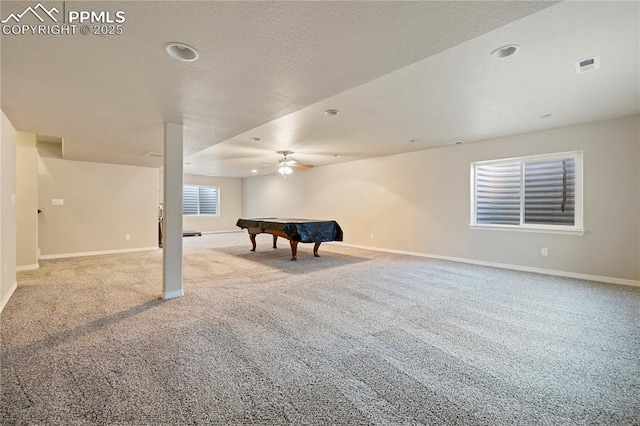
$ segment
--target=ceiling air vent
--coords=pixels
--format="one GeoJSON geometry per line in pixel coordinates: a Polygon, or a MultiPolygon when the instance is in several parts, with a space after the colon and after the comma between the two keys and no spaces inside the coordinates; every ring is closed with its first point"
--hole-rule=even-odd
{"type": "Polygon", "coordinates": [[[576,74],[580,74],[589,71],[595,70],[599,69],[600,65],[599,55],[595,57],[589,58],[576,62],[575,63],[576,74]]]}
{"type": "Polygon", "coordinates": [[[163,154],[162,153],[154,152],[149,152],[145,154],[145,157],[156,158],[162,158],[163,156],[163,154]]]}

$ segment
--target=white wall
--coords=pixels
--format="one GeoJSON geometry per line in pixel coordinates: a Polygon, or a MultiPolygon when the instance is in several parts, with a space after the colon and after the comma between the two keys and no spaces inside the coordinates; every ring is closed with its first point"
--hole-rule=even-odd
{"type": "Polygon", "coordinates": [[[16,150],[17,132],[4,113],[0,111],[0,186],[0,303],[0,311],[2,310],[17,287],[16,279],[16,205],[12,202],[12,198],[16,193],[16,150]]]}
{"type": "Polygon", "coordinates": [[[134,250],[158,247],[158,221],[157,216],[158,194],[157,169],[153,168],[64,160],[60,158],[54,144],[38,143],[38,205],[42,212],[39,216],[39,246],[42,258],[96,252],[134,250]],[[52,206],[52,199],[64,199],[64,206],[52,206]],[[126,234],[130,234],[130,240],[125,239],[126,234]]]}
{"type": "Polygon", "coordinates": [[[640,167],[640,117],[636,116],[405,154],[297,171],[287,179],[274,175],[247,178],[243,182],[243,217],[277,216],[334,219],[338,221],[344,230],[346,243],[488,262],[629,280],[640,280],[640,183],[638,179],[640,167]],[[470,163],[475,161],[570,151],[584,151],[584,223],[587,233],[583,236],[480,230],[470,230],[470,163]],[[541,247],[549,248],[549,257],[540,256],[541,247]]]}
{"type": "MultiPolygon", "coordinates": [[[[183,184],[188,185],[213,186],[219,188],[219,215],[214,217],[210,216],[195,217],[191,216],[183,216],[183,230],[188,231],[196,231],[207,233],[235,231],[241,230],[235,226],[237,219],[242,216],[242,179],[234,178],[214,177],[199,175],[185,174],[183,177],[183,184]]],[[[159,171],[159,198],[162,202],[162,168],[159,171]]]]}
{"type": "Polygon", "coordinates": [[[17,251],[16,262],[18,269],[34,269],[38,267],[38,241],[37,228],[38,222],[37,211],[38,207],[37,176],[37,158],[36,135],[31,133],[18,132],[17,139],[16,162],[17,174],[16,178],[17,186],[17,202],[16,206],[17,214],[16,223],[17,251]]]}
{"type": "Polygon", "coordinates": [[[195,217],[183,216],[183,229],[204,232],[214,232],[235,231],[240,230],[235,225],[238,218],[240,218],[242,213],[242,180],[234,178],[211,177],[205,176],[184,174],[183,183],[187,185],[215,186],[219,188],[219,215],[214,217],[207,216],[195,217]]]}

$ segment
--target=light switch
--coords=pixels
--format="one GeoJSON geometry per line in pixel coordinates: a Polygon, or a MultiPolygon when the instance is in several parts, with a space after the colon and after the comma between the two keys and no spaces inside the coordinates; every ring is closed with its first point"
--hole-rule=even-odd
{"type": "Polygon", "coordinates": [[[12,204],[16,204],[16,194],[11,194],[11,202],[12,204]]]}
{"type": "Polygon", "coordinates": [[[63,206],[64,204],[64,200],[62,199],[52,199],[51,205],[52,204],[54,206],[63,206]]]}

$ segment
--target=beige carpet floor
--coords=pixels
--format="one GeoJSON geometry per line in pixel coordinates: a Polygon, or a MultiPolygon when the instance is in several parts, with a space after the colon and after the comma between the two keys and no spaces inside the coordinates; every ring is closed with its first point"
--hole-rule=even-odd
{"type": "Polygon", "coordinates": [[[161,300],[161,251],[42,261],[39,270],[18,273],[19,286],[0,318],[0,424],[5,425],[50,424],[165,425],[208,424],[380,424],[467,424],[472,425],[557,424],[640,425],[640,289],[348,248],[337,244],[321,245],[319,258],[312,257],[310,245],[299,245],[298,262],[290,262],[286,240],[277,251],[270,248],[268,235],[258,236],[258,252],[250,252],[247,234],[234,233],[185,238],[184,297],[165,302],[161,300]]]}

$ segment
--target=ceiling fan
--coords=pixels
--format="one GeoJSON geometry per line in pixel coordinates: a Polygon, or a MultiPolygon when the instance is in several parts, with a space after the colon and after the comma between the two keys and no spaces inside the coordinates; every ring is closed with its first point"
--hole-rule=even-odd
{"type": "Polygon", "coordinates": [[[307,168],[311,168],[314,166],[307,164],[301,163],[294,159],[287,157],[294,152],[288,151],[278,151],[276,152],[284,157],[277,163],[278,171],[285,178],[292,173],[294,168],[301,168],[299,169],[307,168]]]}

